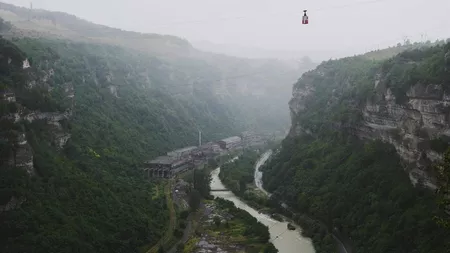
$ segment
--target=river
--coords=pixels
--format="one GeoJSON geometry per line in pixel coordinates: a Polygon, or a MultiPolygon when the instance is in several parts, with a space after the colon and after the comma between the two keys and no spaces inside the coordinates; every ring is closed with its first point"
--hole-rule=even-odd
{"type": "MultiPolygon", "coordinates": [[[[263,154],[257,162],[255,168],[254,178],[256,186],[267,195],[270,196],[270,193],[269,193],[263,189],[263,184],[262,177],[263,173],[259,170],[260,168],[267,160],[272,154],[272,150],[268,150],[263,154]]],[[[344,244],[338,237],[337,234],[339,234],[339,231],[335,230],[336,231],[333,231],[332,235],[336,242],[337,242],[338,246],[339,253],[350,253],[352,252],[350,247],[348,242],[347,244],[347,248],[344,244]]],[[[345,238],[342,234],[340,236],[345,238]]],[[[347,239],[349,243],[350,241],[351,240],[347,239]]]]}
{"type": "Polygon", "coordinates": [[[269,150],[264,153],[257,162],[255,168],[254,176],[255,184],[258,188],[268,196],[271,194],[264,190],[262,184],[263,186],[262,178],[263,174],[259,169],[267,160],[272,154],[272,150],[269,150]]]}
{"type": "MultiPolygon", "coordinates": [[[[256,218],[259,221],[263,224],[269,227],[270,237],[271,235],[271,241],[280,253],[316,253],[310,239],[302,237],[300,233],[300,229],[297,225],[297,230],[287,230],[287,222],[280,222],[275,220],[264,214],[260,213],[242,201],[230,191],[226,192],[211,192],[216,197],[222,198],[233,202],[237,207],[246,211],[256,218]]],[[[262,173],[257,169],[271,156],[271,151],[266,151],[256,163],[255,172],[255,182],[262,190],[262,180],[261,182],[262,173]]],[[[211,172],[212,179],[211,184],[211,189],[222,189],[226,188],[219,178],[220,167],[211,172]]]]}

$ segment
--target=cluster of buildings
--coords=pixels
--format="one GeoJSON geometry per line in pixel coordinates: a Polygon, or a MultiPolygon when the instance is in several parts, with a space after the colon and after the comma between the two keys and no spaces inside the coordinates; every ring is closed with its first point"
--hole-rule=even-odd
{"type": "Polygon", "coordinates": [[[270,136],[248,132],[245,132],[238,136],[229,137],[215,142],[209,142],[203,145],[186,147],[168,152],[166,155],[158,157],[152,160],[144,162],[143,168],[149,178],[170,178],[181,172],[183,172],[194,168],[210,159],[228,152],[266,144],[270,136]]]}

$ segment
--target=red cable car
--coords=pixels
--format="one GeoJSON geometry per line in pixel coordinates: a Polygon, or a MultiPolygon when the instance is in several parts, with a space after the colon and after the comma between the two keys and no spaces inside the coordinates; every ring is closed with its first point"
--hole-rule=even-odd
{"type": "Polygon", "coordinates": [[[306,15],[307,10],[304,10],[304,14],[302,18],[302,24],[308,24],[308,18],[307,13],[306,15]]]}

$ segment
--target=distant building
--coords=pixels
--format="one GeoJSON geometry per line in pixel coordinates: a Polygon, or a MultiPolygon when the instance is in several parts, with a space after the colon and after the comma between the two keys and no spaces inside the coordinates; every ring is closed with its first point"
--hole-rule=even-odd
{"type": "Polygon", "coordinates": [[[190,157],[184,158],[179,158],[171,156],[160,156],[150,161],[144,162],[144,170],[147,171],[148,177],[165,178],[171,178],[175,175],[179,173],[193,168],[192,160],[190,157]]]}
{"type": "Polygon", "coordinates": [[[207,143],[202,145],[195,151],[194,151],[193,155],[197,157],[208,158],[210,158],[220,154],[224,151],[223,150],[219,145],[219,144],[213,142],[209,142],[207,143]]]}
{"type": "Polygon", "coordinates": [[[233,136],[233,137],[226,138],[219,141],[218,142],[219,146],[223,149],[228,150],[236,149],[241,147],[241,137],[237,136],[233,136]]]}
{"type": "Polygon", "coordinates": [[[175,150],[167,153],[167,156],[179,158],[184,157],[186,157],[192,154],[197,148],[196,146],[189,146],[191,147],[187,147],[180,149],[175,150]]]}
{"type": "Polygon", "coordinates": [[[262,134],[258,134],[254,132],[247,131],[242,133],[241,134],[241,135],[243,146],[247,147],[263,145],[267,143],[267,138],[266,136],[262,134]]]}
{"type": "Polygon", "coordinates": [[[23,62],[23,69],[26,69],[31,67],[29,62],[28,59],[25,59],[23,62]]]}

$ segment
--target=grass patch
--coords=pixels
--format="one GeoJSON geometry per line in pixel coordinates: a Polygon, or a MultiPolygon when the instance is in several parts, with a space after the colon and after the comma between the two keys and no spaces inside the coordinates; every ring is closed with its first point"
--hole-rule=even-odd
{"type": "Polygon", "coordinates": [[[194,252],[196,248],[196,244],[200,241],[200,238],[196,237],[194,237],[190,239],[186,242],[183,252],[184,253],[190,253],[194,252]]]}
{"type": "Polygon", "coordinates": [[[163,187],[165,186],[162,185],[155,185],[153,188],[152,195],[152,199],[158,199],[163,191],[163,187]]]}

